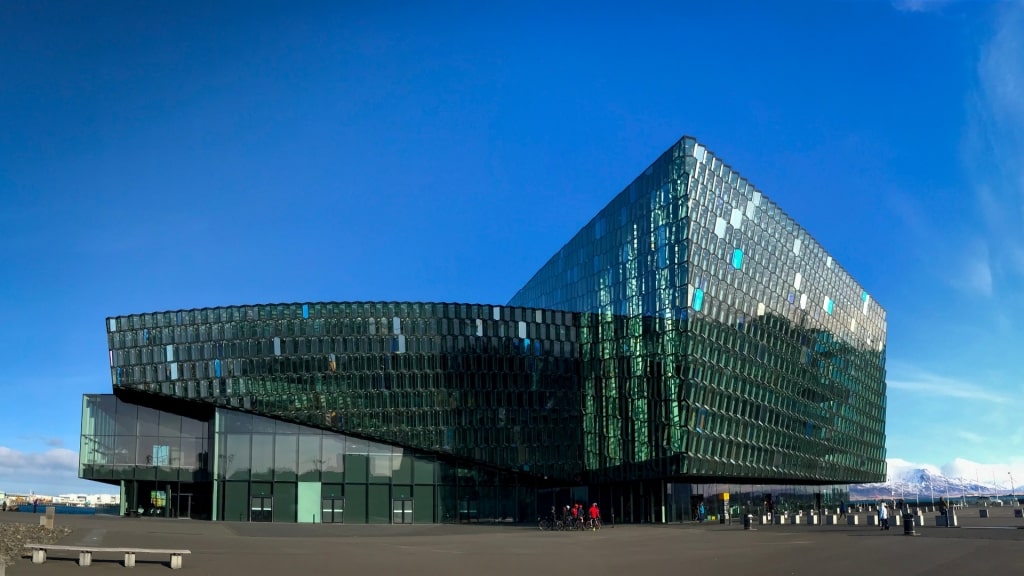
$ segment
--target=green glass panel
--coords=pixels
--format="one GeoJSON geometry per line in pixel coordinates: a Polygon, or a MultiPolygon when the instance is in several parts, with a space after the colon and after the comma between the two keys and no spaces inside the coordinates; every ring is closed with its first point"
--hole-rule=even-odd
{"type": "Polygon", "coordinates": [[[275,482],[273,486],[273,522],[297,522],[297,485],[293,482],[275,482]]]}
{"type": "Polygon", "coordinates": [[[391,523],[392,504],[390,492],[390,486],[386,485],[372,484],[368,486],[367,508],[368,518],[368,523],[373,524],[387,524],[391,523]]]}
{"type": "Polygon", "coordinates": [[[363,484],[356,485],[349,484],[344,486],[345,508],[345,523],[354,524],[363,524],[367,523],[367,485],[363,484]]]}
{"type": "Polygon", "coordinates": [[[223,519],[227,521],[247,521],[249,517],[249,486],[248,482],[237,482],[229,481],[222,483],[223,499],[223,519]]]}

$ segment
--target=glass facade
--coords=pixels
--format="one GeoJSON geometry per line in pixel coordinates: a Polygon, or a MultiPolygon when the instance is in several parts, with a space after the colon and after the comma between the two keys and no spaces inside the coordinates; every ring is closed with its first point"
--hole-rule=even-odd
{"type": "Polygon", "coordinates": [[[115,388],[228,406],[320,428],[331,429],[413,448],[430,450],[533,475],[572,479],[581,470],[579,356],[576,316],[548,310],[460,304],[400,303],[314,303],[234,307],[135,315],[108,319],[111,377],[115,388]]]}
{"type": "Polygon", "coordinates": [[[764,195],[694,140],[686,137],[661,156],[575,236],[509,302],[516,306],[534,306],[580,314],[585,460],[590,480],[600,482],[647,478],[695,477],[805,483],[872,482],[884,480],[885,356],[885,311],[797,224],[764,195]]]}
{"type": "Polygon", "coordinates": [[[129,315],[106,319],[113,396],[87,396],[83,413],[82,476],[146,491],[139,482],[178,482],[208,500],[209,517],[231,520],[390,522],[499,518],[526,519],[566,500],[595,500],[625,521],[666,521],[687,516],[694,502],[733,490],[752,502],[769,494],[795,502],[810,494],[815,502],[832,501],[845,483],[881,481],[885,475],[885,312],[819,244],[764,195],[694,140],[686,137],[668,150],[569,241],[505,306],[402,302],[336,302],[238,306],[129,315]],[[135,428],[116,428],[120,412],[135,428]]]}

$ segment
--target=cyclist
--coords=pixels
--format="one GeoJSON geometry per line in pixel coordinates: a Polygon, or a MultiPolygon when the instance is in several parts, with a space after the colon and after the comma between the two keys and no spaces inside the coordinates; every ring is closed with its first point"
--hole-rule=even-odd
{"type": "Polygon", "coordinates": [[[596,502],[591,505],[589,509],[589,516],[593,531],[600,527],[600,510],[596,502]]]}

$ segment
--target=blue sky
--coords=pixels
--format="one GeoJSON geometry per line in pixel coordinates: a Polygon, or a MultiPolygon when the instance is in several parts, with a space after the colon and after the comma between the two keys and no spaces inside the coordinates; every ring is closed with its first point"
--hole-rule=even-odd
{"type": "Polygon", "coordinates": [[[81,393],[110,391],[103,318],[109,315],[243,303],[333,300],[432,300],[504,303],[577,229],[684,133],[696,136],[801,222],[888,310],[888,456],[961,471],[1024,471],[1024,425],[1017,402],[1024,400],[1018,365],[1024,313],[1024,147],[1024,2],[858,1],[629,3],[629,11],[591,3],[311,2],[45,2],[17,0],[0,4],[0,361],[0,490],[103,491],[103,486],[75,480],[81,393]]]}

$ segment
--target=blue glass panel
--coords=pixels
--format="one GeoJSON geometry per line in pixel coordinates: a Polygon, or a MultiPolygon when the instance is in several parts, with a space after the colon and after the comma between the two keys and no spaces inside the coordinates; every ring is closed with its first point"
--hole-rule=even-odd
{"type": "Polygon", "coordinates": [[[738,248],[734,250],[732,258],[732,264],[735,269],[742,269],[743,255],[742,249],[738,248]]]}
{"type": "Polygon", "coordinates": [[[827,313],[831,315],[833,313],[834,303],[835,302],[830,299],[829,298],[827,305],[827,313]]]}
{"type": "Polygon", "coordinates": [[[308,304],[304,304],[302,307],[302,316],[305,320],[309,318],[309,309],[308,304]]]}
{"type": "Polygon", "coordinates": [[[221,363],[219,359],[216,359],[214,363],[215,373],[215,377],[220,378],[221,376],[221,363]]]}
{"type": "Polygon", "coordinates": [[[695,311],[701,311],[703,304],[704,290],[697,288],[699,289],[695,289],[693,299],[693,307],[695,311]]]}
{"type": "Polygon", "coordinates": [[[868,297],[868,295],[866,291],[863,291],[862,294],[862,301],[867,301],[868,297]]]}

